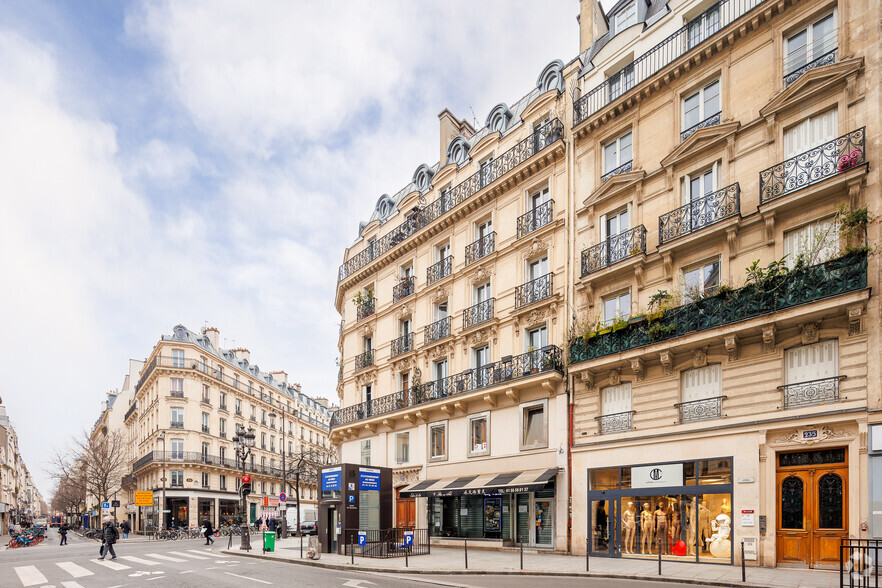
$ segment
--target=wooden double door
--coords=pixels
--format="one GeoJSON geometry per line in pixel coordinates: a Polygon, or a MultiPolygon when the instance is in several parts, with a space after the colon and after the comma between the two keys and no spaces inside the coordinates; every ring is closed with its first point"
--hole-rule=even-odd
{"type": "Polygon", "coordinates": [[[404,498],[400,496],[400,489],[396,493],[396,514],[395,523],[397,528],[408,528],[412,529],[416,527],[416,509],[415,498],[404,498]]]}
{"type": "Polygon", "coordinates": [[[848,474],[845,449],[779,454],[779,465],[776,476],[777,488],[777,563],[804,565],[811,568],[829,566],[839,567],[839,541],[847,536],[848,503],[847,498],[848,474]]]}

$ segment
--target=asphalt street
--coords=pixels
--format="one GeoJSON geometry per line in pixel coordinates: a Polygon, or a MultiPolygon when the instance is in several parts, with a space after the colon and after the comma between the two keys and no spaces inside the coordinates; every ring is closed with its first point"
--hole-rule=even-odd
{"type": "MultiPolygon", "coordinates": [[[[287,586],[425,588],[432,586],[475,588],[481,587],[534,588],[538,585],[598,588],[610,586],[625,588],[645,588],[662,586],[656,583],[620,580],[576,578],[478,575],[462,576],[419,576],[400,574],[381,574],[332,570],[295,564],[264,561],[219,554],[227,544],[227,540],[218,539],[214,546],[205,546],[202,539],[170,541],[149,541],[139,538],[123,540],[115,546],[118,558],[97,561],[99,542],[81,538],[73,533],[69,533],[69,546],[60,546],[56,529],[50,529],[47,539],[35,547],[0,550],[0,584],[5,588],[115,588],[143,586],[149,582],[149,588],[172,587],[198,587],[287,586]]],[[[665,586],[677,586],[666,582],[665,586]]]]}

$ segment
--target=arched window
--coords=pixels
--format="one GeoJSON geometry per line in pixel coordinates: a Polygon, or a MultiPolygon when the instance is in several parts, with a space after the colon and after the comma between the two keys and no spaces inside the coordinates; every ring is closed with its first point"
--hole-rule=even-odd
{"type": "Polygon", "coordinates": [[[470,149],[470,145],[460,134],[450,142],[447,149],[447,163],[456,163],[458,166],[464,164],[468,159],[468,153],[470,149]]]}
{"type": "Polygon", "coordinates": [[[500,103],[492,109],[487,118],[486,125],[491,132],[504,132],[508,127],[512,114],[509,109],[504,103],[500,103]]]}
{"type": "Polygon", "coordinates": [[[543,70],[537,80],[537,86],[542,93],[555,89],[562,93],[564,88],[563,67],[563,62],[560,60],[555,60],[548,64],[543,70]]]}

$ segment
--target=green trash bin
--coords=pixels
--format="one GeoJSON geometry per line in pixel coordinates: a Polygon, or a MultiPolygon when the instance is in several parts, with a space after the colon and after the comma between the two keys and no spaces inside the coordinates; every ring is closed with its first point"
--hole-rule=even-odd
{"type": "Polygon", "coordinates": [[[276,537],[276,533],[273,531],[265,531],[263,534],[264,541],[263,550],[265,552],[274,552],[275,541],[276,537]]]}

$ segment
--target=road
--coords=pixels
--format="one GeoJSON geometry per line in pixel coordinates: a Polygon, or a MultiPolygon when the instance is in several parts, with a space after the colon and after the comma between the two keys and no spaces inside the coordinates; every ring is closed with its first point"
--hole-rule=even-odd
{"type": "MultiPolygon", "coordinates": [[[[566,588],[599,588],[613,586],[624,588],[658,588],[659,584],[635,581],[578,578],[475,575],[463,576],[418,576],[403,574],[380,574],[351,571],[340,571],[308,566],[220,555],[227,542],[218,540],[214,546],[205,546],[202,539],[171,541],[146,541],[140,538],[120,541],[115,547],[118,556],[116,560],[97,561],[98,543],[69,533],[69,546],[60,546],[55,528],[50,530],[46,540],[35,547],[0,550],[0,585],[6,588],[120,588],[124,587],[162,588],[201,588],[285,586],[425,588],[436,586],[471,588],[499,587],[512,588],[532,588],[543,583],[566,588]]],[[[678,586],[668,583],[664,586],[678,586]]]]}

